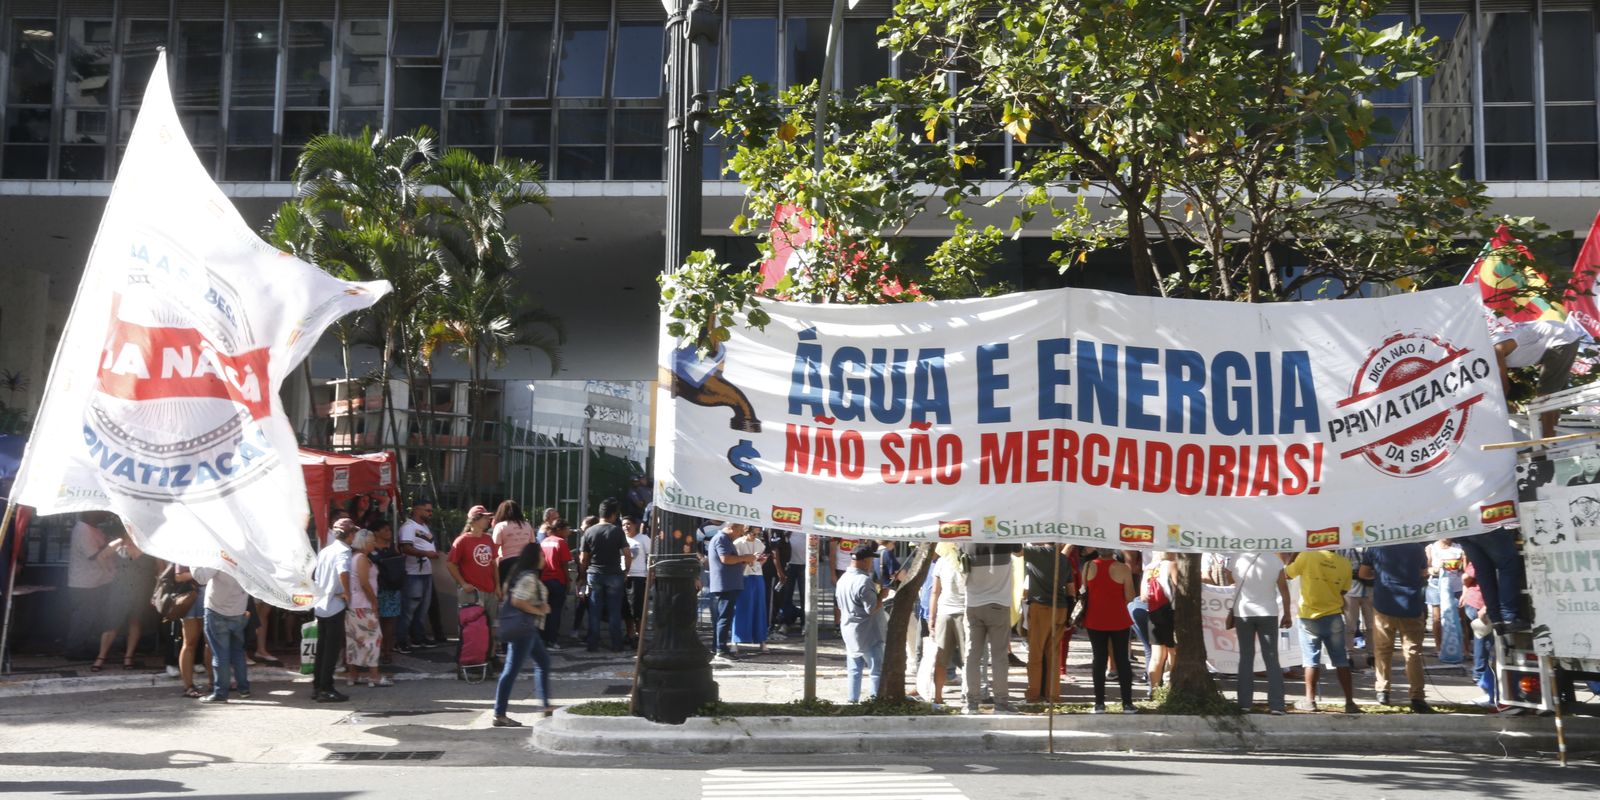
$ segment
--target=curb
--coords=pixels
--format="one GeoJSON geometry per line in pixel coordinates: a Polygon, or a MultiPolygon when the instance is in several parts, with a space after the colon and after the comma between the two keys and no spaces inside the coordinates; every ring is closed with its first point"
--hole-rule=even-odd
{"type": "MultiPolygon", "coordinates": [[[[168,677],[164,672],[142,672],[134,675],[120,676],[110,675],[46,678],[33,678],[0,683],[0,698],[7,698],[71,694],[130,689],[159,688],[183,689],[177,678],[168,677]]],[[[253,670],[250,675],[252,685],[265,684],[310,683],[313,676],[292,672],[258,672],[253,670]]],[[[388,676],[397,681],[455,679],[455,672],[442,673],[395,673],[388,676]]]]}
{"type": "MultiPolygon", "coordinates": [[[[672,754],[752,754],[775,755],[1010,752],[1031,753],[1047,751],[1049,720],[1037,716],[793,718],[789,717],[694,718],[677,727],[629,717],[593,717],[574,715],[564,708],[533,725],[531,747],[551,753],[611,755],[672,754]]],[[[1055,752],[1148,751],[1256,751],[1409,752],[1444,749],[1491,753],[1555,751],[1554,721],[1546,718],[1441,714],[1425,717],[1346,716],[1331,714],[1218,718],[1148,714],[1134,716],[1069,714],[1055,716],[1055,752]]],[[[1566,720],[1568,751],[1600,750],[1600,719],[1566,720]]]]}

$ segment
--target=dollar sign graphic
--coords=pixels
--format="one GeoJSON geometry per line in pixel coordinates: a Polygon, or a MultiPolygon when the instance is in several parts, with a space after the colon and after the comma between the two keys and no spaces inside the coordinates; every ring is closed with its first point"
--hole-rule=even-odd
{"type": "Polygon", "coordinates": [[[752,459],[759,458],[760,454],[749,439],[742,439],[726,453],[730,465],[741,472],[730,476],[730,480],[735,483],[741,493],[750,494],[762,483],[763,479],[760,473],[751,462],[752,459]]]}

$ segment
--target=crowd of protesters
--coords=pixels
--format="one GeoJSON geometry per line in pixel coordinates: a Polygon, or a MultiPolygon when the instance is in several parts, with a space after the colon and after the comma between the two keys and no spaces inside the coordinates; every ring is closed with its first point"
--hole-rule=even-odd
{"type": "MultiPolygon", "coordinates": [[[[551,507],[533,521],[515,501],[469,508],[462,530],[447,539],[435,530],[433,503],[415,501],[396,530],[384,498],[360,498],[334,517],[315,567],[317,640],[312,698],[320,703],[348,700],[340,686],[389,687],[392,658],[445,644],[431,611],[436,569],[449,573],[458,605],[483,608],[502,670],[497,684],[494,725],[517,726],[505,711],[518,672],[532,661],[540,706],[550,710],[550,653],[576,643],[591,651],[627,652],[641,637],[650,539],[642,513],[649,507],[648,484],[640,480],[622,501],[607,499],[575,529],[551,507]],[[573,640],[563,644],[564,609],[570,605],[573,640]]],[[[1011,711],[1009,669],[1026,668],[1024,703],[1059,701],[1069,643],[1081,631],[1088,643],[1094,712],[1105,713],[1111,690],[1124,713],[1136,713],[1134,685],[1154,695],[1175,662],[1175,554],[1051,544],[938,544],[919,593],[899,593],[911,567],[907,543],[819,538],[819,563],[832,567],[834,623],[843,640],[850,702],[880,693],[888,610],[895,601],[913,603],[915,630],[906,643],[917,684],[908,694],[946,705],[946,686],[959,685],[962,712],[1011,711]]],[[[1327,662],[1347,712],[1357,711],[1351,672],[1373,667],[1375,700],[1426,714],[1424,642],[1430,632],[1434,658],[1445,664],[1470,664],[1482,705],[1494,708],[1493,637],[1526,625],[1496,589],[1521,580],[1478,542],[1445,540],[1365,549],[1284,554],[1207,554],[1200,563],[1204,582],[1235,586],[1226,625],[1236,632],[1241,666],[1231,687],[1241,708],[1255,708],[1256,683],[1266,681],[1265,713],[1284,714],[1290,709],[1279,653],[1280,630],[1299,629],[1304,693],[1295,710],[1317,711],[1327,662]],[[1405,699],[1392,673],[1396,654],[1403,665],[1405,699]]],[[[160,562],[142,553],[108,513],[88,512],[73,527],[68,582],[73,602],[69,638],[98,673],[114,661],[113,644],[123,638],[122,668],[133,670],[144,627],[154,624],[172,676],[181,679],[184,696],[215,704],[250,695],[249,667],[283,665],[267,650],[270,606],[252,599],[227,572],[160,562]],[[186,600],[152,617],[150,597],[172,587],[186,600]]],[[[712,521],[698,535],[714,665],[728,665],[804,630],[806,535],[712,521]]]]}

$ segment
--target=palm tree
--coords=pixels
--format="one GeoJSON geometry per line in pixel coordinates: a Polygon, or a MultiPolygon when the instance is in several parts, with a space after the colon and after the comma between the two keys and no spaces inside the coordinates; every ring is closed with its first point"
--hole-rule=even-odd
{"type": "MultiPolygon", "coordinates": [[[[366,280],[388,280],[392,291],[369,312],[384,341],[379,373],[385,405],[380,425],[386,429],[407,463],[407,437],[402,437],[395,417],[391,375],[397,363],[406,373],[408,394],[414,384],[416,362],[406,344],[408,332],[417,329],[419,307],[439,283],[445,256],[435,232],[435,220],[447,209],[447,203],[427,191],[429,176],[438,159],[432,132],[423,127],[408,135],[390,136],[365,129],[358,138],[325,133],[312,139],[303,150],[294,177],[304,216],[324,219],[320,264],[337,264],[366,280]]],[[[431,490],[438,495],[431,471],[427,472],[431,490]]]]}
{"type": "Polygon", "coordinates": [[[518,237],[505,229],[509,213],[521,206],[549,207],[537,165],[510,158],[487,164],[464,150],[445,153],[429,175],[430,184],[447,193],[451,201],[440,215],[440,240],[451,259],[431,304],[422,353],[426,361],[439,346],[449,346],[468,364],[469,376],[467,486],[476,485],[478,462],[472,448],[480,426],[488,365],[502,366],[510,346],[531,346],[549,357],[553,375],[561,369],[560,346],[565,342],[565,331],[557,317],[543,310],[527,307],[517,286],[516,271],[521,267],[518,237]]]}

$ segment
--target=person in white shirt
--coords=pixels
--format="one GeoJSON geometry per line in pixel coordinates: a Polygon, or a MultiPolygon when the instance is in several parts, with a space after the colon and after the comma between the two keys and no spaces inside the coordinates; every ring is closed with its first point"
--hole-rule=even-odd
{"type": "Polygon", "coordinates": [[[963,714],[977,714],[979,709],[981,671],[978,666],[986,645],[990,656],[991,688],[996,713],[1012,713],[1008,697],[1008,650],[1014,589],[1013,561],[1022,554],[1021,544],[968,544],[962,546],[959,558],[964,564],[966,587],[966,615],[967,647],[963,688],[964,704],[963,714]]]}
{"type": "Polygon", "coordinates": [[[1253,704],[1255,655],[1258,644],[1268,680],[1268,704],[1271,715],[1286,714],[1285,686],[1279,660],[1279,630],[1288,629],[1291,623],[1288,586],[1282,561],[1278,556],[1268,553],[1247,553],[1234,556],[1230,566],[1236,588],[1234,605],[1227,623],[1235,630],[1238,642],[1239,665],[1236,676],[1237,701],[1242,710],[1249,711],[1253,704]]]}
{"type": "Polygon", "coordinates": [[[317,649],[315,658],[312,697],[316,702],[341,702],[349,699],[334,688],[334,674],[343,657],[346,647],[346,630],[345,619],[350,597],[350,560],[352,551],[347,542],[358,528],[352,519],[344,517],[334,523],[328,543],[319,551],[313,573],[317,591],[314,612],[317,619],[317,649]]]}
{"type": "Polygon", "coordinates": [[[434,535],[428,525],[434,510],[433,502],[424,499],[413,504],[410,517],[400,526],[398,548],[406,557],[406,586],[402,596],[402,614],[397,630],[396,652],[409,653],[412,647],[427,647],[437,645],[438,641],[430,639],[426,627],[433,596],[433,562],[440,557],[434,535]]]}
{"type": "Polygon", "coordinates": [[[630,641],[636,641],[642,634],[642,621],[644,615],[650,546],[649,536],[641,531],[640,522],[632,516],[623,518],[622,527],[628,542],[630,557],[625,586],[627,601],[625,608],[630,641]]]}
{"type": "Polygon", "coordinates": [[[204,595],[204,630],[212,655],[211,669],[213,682],[213,693],[198,699],[208,703],[227,703],[230,695],[230,682],[236,686],[240,698],[248,699],[251,694],[246,661],[244,632],[248,618],[250,598],[233,576],[218,569],[194,568],[191,573],[195,580],[206,587],[204,595]]]}

